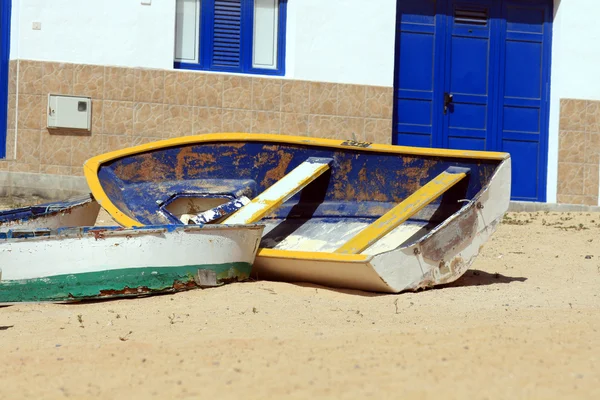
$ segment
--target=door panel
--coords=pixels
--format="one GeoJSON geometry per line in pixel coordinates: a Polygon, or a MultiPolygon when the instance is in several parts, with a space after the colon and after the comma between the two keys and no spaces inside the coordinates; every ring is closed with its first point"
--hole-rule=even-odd
{"type": "Polygon", "coordinates": [[[437,65],[442,58],[443,30],[444,7],[445,0],[421,0],[417,1],[398,1],[399,26],[397,28],[398,35],[396,57],[395,94],[395,136],[393,143],[403,145],[431,147],[441,145],[436,142],[434,132],[439,129],[439,116],[436,111],[439,101],[434,94],[435,88],[439,83],[441,68],[437,65]]]}
{"type": "Polygon", "coordinates": [[[512,159],[513,170],[512,199],[545,201],[547,158],[548,112],[552,13],[552,0],[398,0],[398,15],[395,84],[394,134],[393,143],[402,145],[510,152],[512,159]]]}
{"type": "Polygon", "coordinates": [[[490,81],[495,76],[491,72],[493,67],[491,59],[493,55],[491,39],[492,16],[493,8],[492,0],[449,0],[450,5],[447,19],[448,27],[446,71],[446,84],[445,91],[453,96],[452,102],[448,109],[444,123],[443,142],[444,147],[463,149],[489,149],[488,135],[492,127],[492,114],[493,110],[490,106],[490,100],[493,96],[493,86],[490,81]]]}
{"type": "Polygon", "coordinates": [[[502,4],[502,15],[500,27],[501,44],[499,55],[500,62],[505,68],[499,79],[497,141],[496,146],[498,150],[510,152],[512,160],[512,198],[520,200],[545,200],[547,149],[546,143],[548,114],[547,107],[549,72],[546,64],[549,59],[549,24],[551,16],[548,2],[539,0],[527,1],[505,0],[502,4]]]}

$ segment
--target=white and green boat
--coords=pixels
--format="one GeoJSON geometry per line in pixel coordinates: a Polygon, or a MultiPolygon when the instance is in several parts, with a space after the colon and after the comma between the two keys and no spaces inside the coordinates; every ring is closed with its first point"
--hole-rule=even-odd
{"type": "Polygon", "coordinates": [[[250,274],[265,225],[165,225],[134,228],[110,227],[84,227],[58,229],[12,230],[0,233],[0,304],[28,302],[64,302],[121,297],[143,296],[187,290],[199,287],[212,287],[247,279],[250,274]]]}

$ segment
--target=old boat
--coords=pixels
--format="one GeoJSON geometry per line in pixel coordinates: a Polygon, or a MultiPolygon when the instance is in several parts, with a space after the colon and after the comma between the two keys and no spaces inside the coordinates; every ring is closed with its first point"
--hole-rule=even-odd
{"type": "Polygon", "coordinates": [[[100,206],[90,194],[62,201],[52,202],[30,206],[0,211],[0,232],[5,232],[12,229],[26,229],[43,228],[56,229],[64,227],[93,226],[99,214],[100,206]]]}
{"type": "Polygon", "coordinates": [[[467,270],[499,223],[510,202],[511,160],[507,153],[403,147],[349,141],[262,134],[225,133],[193,136],[160,141],[96,156],[85,163],[84,172],[93,195],[118,223],[128,227],[168,223],[262,223],[266,226],[253,270],[256,278],[288,281],[300,281],[335,287],[394,293],[448,283],[457,279],[467,270]]]}
{"type": "Polygon", "coordinates": [[[24,230],[12,230],[0,234],[0,304],[23,302],[64,302],[121,297],[142,296],[186,290],[198,287],[210,287],[248,279],[265,225],[252,224],[248,225],[220,225],[194,226],[182,225],[150,226],[138,228],[108,227],[90,227],[66,228],[53,231],[46,229],[24,230]]]}

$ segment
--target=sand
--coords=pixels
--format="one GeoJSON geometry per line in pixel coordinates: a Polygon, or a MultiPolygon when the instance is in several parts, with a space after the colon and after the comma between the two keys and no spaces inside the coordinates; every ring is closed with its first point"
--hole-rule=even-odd
{"type": "Polygon", "coordinates": [[[415,293],[388,295],[330,289],[311,285],[268,282],[251,282],[157,297],[68,305],[22,305],[0,308],[0,399],[33,398],[251,398],[442,398],[447,399],[600,398],[600,214],[510,214],[463,279],[447,287],[415,293]]]}

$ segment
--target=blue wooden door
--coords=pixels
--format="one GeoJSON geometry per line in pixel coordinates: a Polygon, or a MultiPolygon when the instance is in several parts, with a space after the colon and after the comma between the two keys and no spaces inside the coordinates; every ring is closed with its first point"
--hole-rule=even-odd
{"type": "Polygon", "coordinates": [[[398,19],[396,49],[395,97],[395,144],[424,147],[442,147],[440,129],[442,116],[439,111],[442,106],[439,91],[443,83],[443,69],[444,49],[446,0],[428,0],[408,1],[398,0],[398,19]]]}
{"type": "Polygon", "coordinates": [[[494,146],[490,137],[493,131],[493,105],[495,85],[493,83],[497,66],[495,62],[495,47],[492,26],[496,21],[491,18],[494,12],[492,0],[451,0],[447,19],[447,28],[445,69],[444,106],[444,122],[441,128],[443,147],[456,149],[479,150],[491,150],[494,146]]]}
{"type": "Polygon", "coordinates": [[[512,199],[545,201],[547,151],[549,76],[552,5],[551,0],[398,0],[398,16],[395,83],[394,144],[416,146],[510,152],[513,164],[512,199]]]}
{"type": "Polygon", "coordinates": [[[503,73],[499,75],[498,92],[496,150],[510,152],[512,160],[512,197],[519,200],[536,201],[546,201],[547,150],[549,111],[551,29],[552,13],[551,1],[547,0],[504,0],[502,4],[499,31],[500,38],[499,63],[504,66],[503,73]]]}

